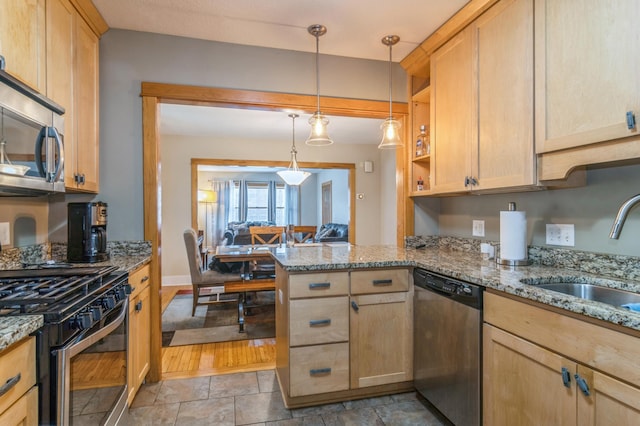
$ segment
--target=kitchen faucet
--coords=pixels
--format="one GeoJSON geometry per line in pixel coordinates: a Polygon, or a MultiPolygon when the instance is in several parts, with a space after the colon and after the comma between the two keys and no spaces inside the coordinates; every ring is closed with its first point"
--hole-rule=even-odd
{"type": "Polygon", "coordinates": [[[630,198],[623,203],[620,207],[610,232],[609,238],[614,239],[618,239],[623,225],[630,209],[636,204],[640,202],[640,193],[630,198]]]}

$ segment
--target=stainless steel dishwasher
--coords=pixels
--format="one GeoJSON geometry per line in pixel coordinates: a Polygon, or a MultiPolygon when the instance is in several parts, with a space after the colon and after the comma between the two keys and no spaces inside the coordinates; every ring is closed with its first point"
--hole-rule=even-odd
{"type": "Polygon", "coordinates": [[[414,273],[415,294],[414,299],[414,384],[417,390],[427,401],[456,426],[477,425],[481,425],[481,381],[482,369],[481,344],[483,287],[460,281],[421,269],[415,268],[414,273]]]}

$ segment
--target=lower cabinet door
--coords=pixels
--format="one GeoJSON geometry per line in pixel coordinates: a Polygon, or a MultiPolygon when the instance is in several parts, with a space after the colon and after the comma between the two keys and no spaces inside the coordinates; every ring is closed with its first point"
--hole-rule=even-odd
{"type": "Polygon", "coordinates": [[[483,376],[483,420],[485,425],[500,426],[520,425],[524,426],[553,425],[576,425],[576,387],[574,381],[574,375],[576,371],[576,363],[541,347],[491,326],[484,324],[483,329],[484,346],[483,351],[484,367],[483,376]],[[563,367],[565,372],[567,385],[563,385],[563,367]]]}
{"type": "Polygon", "coordinates": [[[409,381],[413,380],[413,285],[409,291],[403,292],[351,296],[350,330],[350,353],[351,361],[350,384],[352,389],[409,381]]]}
{"type": "Polygon", "coordinates": [[[290,390],[289,395],[293,397],[345,390],[349,389],[349,345],[347,342],[331,344],[290,348],[290,390]]]}
{"type": "Polygon", "coordinates": [[[578,373],[585,381],[588,387],[588,396],[584,391],[578,390],[578,425],[637,425],[640,418],[640,389],[622,382],[614,378],[578,364],[578,373]]]}
{"type": "Polygon", "coordinates": [[[11,406],[4,413],[0,414],[0,425],[9,426],[36,426],[38,423],[38,389],[34,386],[11,406]]]}

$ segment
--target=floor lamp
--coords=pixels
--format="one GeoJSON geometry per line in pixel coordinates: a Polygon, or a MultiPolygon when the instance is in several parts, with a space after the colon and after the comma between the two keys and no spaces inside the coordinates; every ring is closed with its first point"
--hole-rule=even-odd
{"type": "Polygon", "coordinates": [[[212,247],[212,239],[209,231],[211,227],[209,224],[211,217],[209,210],[209,206],[212,204],[217,203],[217,192],[212,190],[198,190],[198,202],[205,204],[205,221],[204,219],[205,244],[204,245],[208,247],[212,247]]]}

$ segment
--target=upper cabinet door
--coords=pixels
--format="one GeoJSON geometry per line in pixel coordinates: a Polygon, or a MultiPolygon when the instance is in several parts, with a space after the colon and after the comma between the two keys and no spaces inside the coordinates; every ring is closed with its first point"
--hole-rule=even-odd
{"type": "Polygon", "coordinates": [[[0,53],[6,61],[6,71],[40,93],[46,93],[45,28],[45,0],[2,0],[0,15],[0,53]]]}
{"type": "Polygon", "coordinates": [[[534,124],[533,111],[534,107],[533,92],[533,0],[502,0],[478,18],[474,24],[477,51],[478,121],[477,159],[473,164],[471,175],[478,178],[473,190],[480,190],[532,185],[536,183],[536,175],[533,128],[534,124]]]}
{"type": "Polygon", "coordinates": [[[553,0],[535,0],[536,63],[535,67],[536,93],[536,153],[543,153],[626,137],[638,135],[638,125],[629,129],[627,123],[627,112],[640,115],[640,56],[637,51],[640,38],[640,3],[636,0],[618,0],[614,1],[586,0],[563,1],[553,0]]]}
{"type": "Polygon", "coordinates": [[[433,193],[443,193],[471,190],[464,185],[470,173],[473,154],[471,146],[476,140],[476,91],[473,56],[472,29],[468,27],[434,52],[431,58],[431,124],[432,128],[431,179],[431,188],[433,193]]]}

